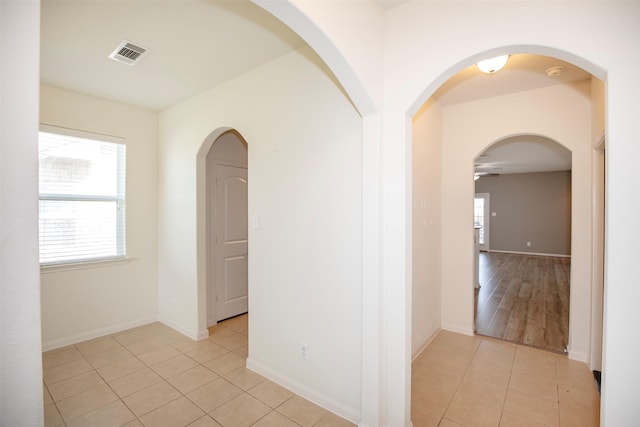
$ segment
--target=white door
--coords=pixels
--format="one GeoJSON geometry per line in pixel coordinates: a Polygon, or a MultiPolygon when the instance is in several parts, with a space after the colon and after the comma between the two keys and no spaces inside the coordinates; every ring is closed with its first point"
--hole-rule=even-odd
{"type": "Polygon", "coordinates": [[[474,225],[481,227],[479,231],[479,250],[484,251],[488,251],[490,248],[489,240],[490,234],[490,200],[489,193],[476,193],[474,200],[474,225]]]}
{"type": "Polygon", "coordinates": [[[219,321],[248,311],[248,249],[247,241],[248,233],[247,210],[247,168],[217,164],[216,171],[215,230],[214,259],[216,321],[219,321]]]}

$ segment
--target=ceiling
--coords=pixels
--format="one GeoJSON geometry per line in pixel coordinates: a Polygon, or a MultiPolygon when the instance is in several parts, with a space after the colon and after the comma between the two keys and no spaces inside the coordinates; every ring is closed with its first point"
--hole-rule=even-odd
{"type": "Polygon", "coordinates": [[[481,175],[486,174],[504,174],[561,171],[572,170],[572,158],[571,151],[557,143],[545,137],[529,135],[508,138],[493,145],[483,152],[475,161],[475,171],[481,175]]]}
{"type": "Polygon", "coordinates": [[[485,74],[480,71],[475,64],[464,69],[444,83],[432,96],[444,106],[518,92],[574,82],[591,78],[591,74],[574,65],[555,58],[545,56],[528,54],[515,54],[510,56],[504,68],[493,74],[485,74]],[[546,71],[553,67],[562,67],[563,69],[560,75],[552,78],[547,76],[546,71]]]}
{"type": "Polygon", "coordinates": [[[246,0],[222,1],[141,1],[43,0],[41,12],[41,81],[47,84],[157,111],[162,110],[270,61],[305,44],[298,36],[270,14],[246,0]],[[151,50],[137,65],[131,66],[111,60],[107,56],[125,39],[151,50]]]}
{"type": "MultiPolygon", "coordinates": [[[[468,67],[451,78],[436,91],[433,96],[441,105],[446,106],[561,84],[565,84],[592,78],[591,74],[574,65],[552,57],[527,54],[515,54],[510,56],[504,68],[493,74],[484,74],[474,65],[468,67]],[[547,70],[561,66],[560,75],[553,77],[547,76],[547,70]]],[[[491,146],[476,161],[475,171],[480,173],[503,174],[558,171],[571,170],[571,152],[553,141],[539,136],[519,136],[504,140],[491,146]]]]}
{"type": "MultiPolygon", "coordinates": [[[[43,0],[41,15],[41,81],[46,84],[156,111],[165,109],[305,45],[304,41],[269,13],[247,0],[143,1],[43,0]],[[111,60],[107,57],[125,39],[148,49],[149,53],[134,67],[111,60]]],[[[557,59],[541,56],[520,54],[511,56],[504,69],[493,75],[482,74],[474,65],[461,71],[446,82],[432,95],[443,106],[591,78],[584,70],[557,59]],[[549,79],[544,71],[553,66],[561,66],[565,69],[559,77],[549,79]]],[[[505,164],[521,165],[519,171],[548,168],[566,168],[566,155],[563,164],[559,155],[539,140],[519,141],[510,149],[495,145],[487,157],[478,158],[478,162],[484,165],[491,156],[492,166],[501,168],[502,173],[510,173],[505,164]],[[523,164],[517,159],[524,152],[528,161],[538,158],[538,165],[523,164]]],[[[385,11],[406,1],[405,0],[376,0],[385,11]]]]}

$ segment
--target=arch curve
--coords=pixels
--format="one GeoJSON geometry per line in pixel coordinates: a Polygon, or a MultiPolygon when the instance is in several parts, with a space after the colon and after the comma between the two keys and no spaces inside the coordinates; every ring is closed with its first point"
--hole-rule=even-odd
{"type": "Polygon", "coordinates": [[[582,57],[560,49],[548,46],[540,45],[506,45],[485,50],[459,60],[454,64],[444,70],[429,84],[425,88],[408,107],[407,112],[407,117],[413,117],[420,108],[443,84],[457,73],[481,60],[501,55],[528,54],[542,55],[559,59],[573,64],[585,70],[601,80],[605,80],[607,74],[604,69],[592,62],[582,57]]]}
{"type": "Polygon", "coordinates": [[[561,170],[572,166],[572,148],[546,135],[537,133],[515,133],[496,139],[479,149],[473,159],[476,174],[480,168],[483,172],[487,172],[499,166],[503,173],[522,173],[561,170]],[[488,162],[480,160],[482,155],[497,149],[498,158],[491,158],[488,162]]]}
{"type": "MultiPolygon", "coordinates": [[[[327,32],[331,30],[326,23],[326,16],[333,18],[334,13],[342,13],[342,9],[331,8],[331,12],[328,16],[325,11],[320,10],[324,5],[320,2],[313,5],[316,9],[309,7],[304,11],[291,0],[281,1],[259,0],[250,0],[255,4],[269,12],[298,34],[322,59],[337,78],[362,118],[376,113],[378,109],[371,93],[371,88],[367,88],[362,81],[362,76],[358,75],[354,67],[334,42],[339,41],[343,42],[346,40],[341,33],[332,38],[327,32]]],[[[375,29],[365,26],[362,30],[369,30],[370,35],[376,34],[375,29]]],[[[363,49],[356,50],[352,49],[350,57],[352,58],[363,49]]]]}

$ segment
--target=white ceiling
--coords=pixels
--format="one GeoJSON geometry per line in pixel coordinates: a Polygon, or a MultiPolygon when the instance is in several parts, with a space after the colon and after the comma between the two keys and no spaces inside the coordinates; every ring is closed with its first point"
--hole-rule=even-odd
{"type": "Polygon", "coordinates": [[[41,16],[41,79],[43,83],[158,111],[180,102],[304,45],[300,38],[266,11],[246,0],[218,1],[91,1],[43,0],[41,16]],[[149,49],[149,53],[134,67],[111,60],[107,56],[125,39],[149,49]]]}
{"type": "Polygon", "coordinates": [[[408,1],[409,0],[377,0],[378,4],[383,8],[381,9],[387,10],[397,6],[408,1]]]}
{"type": "MultiPolygon", "coordinates": [[[[432,95],[441,105],[445,106],[518,92],[574,82],[591,78],[591,74],[578,67],[558,59],[545,56],[526,54],[512,54],[503,69],[493,74],[485,74],[479,71],[475,64],[461,71],[446,82],[432,95]],[[553,67],[562,67],[562,73],[556,77],[549,77],[545,71],[553,67]]],[[[482,173],[493,173],[504,174],[571,170],[571,152],[558,144],[545,138],[534,136],[521,136],[504,140],[487,149],[476,161],[476,171],[482,173]]]]}
{"type": "MultiPolygon", "coordinates": [[[[41,79],[43,83],[153,110],[160,111],[305,45],[304,41],[270,14],[247,0],[219,0],[147,1],[43,0],[41,18],[41,79]],[[134,67],[108,59],[108,55],[125,39],[149,49],[149,53],[134,67]]],[[[532,55],[512,55],[504,69],[493,75],[482,74],[474,65],[463,70],[445,83],[433,96],[443,106],[590,78],[584,70],[554,58],[532,55]],[[544,72],[551,66],[563,66],[565,70],[561,77],[550,79],[544,72]]],[[[497,145],[492,148],[493,163],[507,173],[506,163],[517,164],[524,151],[528,160],[538,159],[538,165],[520,165],[520,170],[555,168],[565,168],[552,150],[537,141],[520,141],[510,149],[497,145]]],[[[405,0],[376,0],[385,11],[406,1],[405,0]]],[[[477,162],[485,164],[487,158],[481,158],[477,162]]]]}
{"type": "Polygon", "coordinates": [[[475,162],[475,169],[477,173],[502,174],[560,171],[572,170],[572,158],[571,151],[550,139],[539,136],[518,136],[505,139],[493,145],[477,158],[475,162]]]}
{"type": "Polygon", "coordinates": [[[510,56],[505,67],[495,74],[485,74],[480,71],[475,64],[466,68],[458,73],[446,82],[432,96],[443,106],[449,105],[518,92],[578,81],[591,78],[591,74],[576,66],[558,59],[546,56],[526,54],[515,54],[510,56]],[[565,68],[560,76],[553,78],[547,77],[546,70],[558,66],[565,68]]]}

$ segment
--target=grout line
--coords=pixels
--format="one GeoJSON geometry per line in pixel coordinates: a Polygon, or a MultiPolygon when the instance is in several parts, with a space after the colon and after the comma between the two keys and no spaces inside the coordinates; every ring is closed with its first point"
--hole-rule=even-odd
{"type": "MultiPolygon", "coordinates": [[[[91,369],[87,371],[65,378],[59,381],[64,381],[78,376],[92,372],[99,377],[102,383],[95,387],[90,388],[66,397],[65,399],[78,395],[94,388],[106,385],[116,398],[116,400],[91,410],[77,416],[79,417],[98,410],[115,402],[119,401],[130,411],[134,418],[130,422],[136,420],[141,423],[140,418],[170,404],[183,397],[204,413],[204,415],[194,420],[194,422],[204,417],[210,418],[215,420],[210,414],[201,408],[184,393],[179,390],[168,381],[168,379],[194,368],[201,367],[212,372],[217,376],[214,381],[221,379],[231,385],[240,389],[242,393],[217,407],[223,405],[243,394],[255,399],[269,408],[269,412],[255,422],[257,422],[261,419],[274,412],[285,418],[298,426],[298,423],[277,410],[280,407],[297,395],[294,392],[277,406],[273,408],[258,398],[252,395],[249,391],[264,382],[261,381],[250,388],[245,390],[237,386],[230,381],[223,375],[218,374],[205,366],[204,363],[211,361],[229,354],[233,354],[246,360],[246,358],[238,355],[234,352],[240,350],[245,346],[241,346],[236,349],[232,350],[223,347],[226,351],[226,352],[203,363],[191,358],[186,352],[177,348],[172,345],[176,340],[166,343],[166,344],[180,353],[176,357],[183,355],[197,363],[197,365],[188,369],[166,378],[156,372],[151,365],[140,359],[139,355],[155,350],[155,348],[138,354],[134,354],[121,342],[117,338],[110,334],[105,336],[113,339],[118,345],[116,348],[121,348],[130,353],[131,357],[113,362],[101,367],[101,368],[122,362],[123,360],[134,359],[141,363],[144,367],[144,368],[120,377],[112,379],[111,381],[115,381],[133,375],[137,374],[145,369],[148,369],[157,374],[162,380],[179,393],[179,396],[147,412],[139,417],[135,414],[131,407],[128,406],[124,400],[113,388],[110,383],[87,358],[75,345],[70,346],[74,349],[81,355],[77,360],[84,360],[91,369]]],[[[43,385],[51,397],[52,402],[59,414],[63,424],[62,425],[67,426],[67,421],[63,416],[51,394],[48,387],[43,380],[43,385]]],[[[140,342],[144,340],[163,335],[161,332],[143,336],[138,339],[127,344],[130,345],[140,342]]],[[[247,337],[249,334],[240,332],[230,327],[227,327],[233,334],[247,337]]],[[[131,395],[147,389],[159,383],[156,383],[130,394],[131,395]]],[[[212,382],[209,382],[195,389],[194,391],[206,386],[212,382]]],[[[328,413],[326,410],[318,422],[324,418],[328,413]]],[[[114,349],[109,349],[102,352],[94,353],[97,354],[104,353],[114,349]]],[[[127,333],[126,331],[121,331],[120,335],[123,335],[127,333]]],[[[243,368],[241,366],[233,371],[237,371],[243,368]]],[[[170,358],[163,361],[157,363],[162,363],[172,358],[170,358]]],[[[131,328],[133,329],[137,329],[141,327],[131,328]]],[[[105,337],[99,337],[95,339],[104,338],[105,337]]],[[[215,342],[209,341],[217,345],[215,342]]],[[[74,362],[74,360],[66,363],[74,362]]]]}

